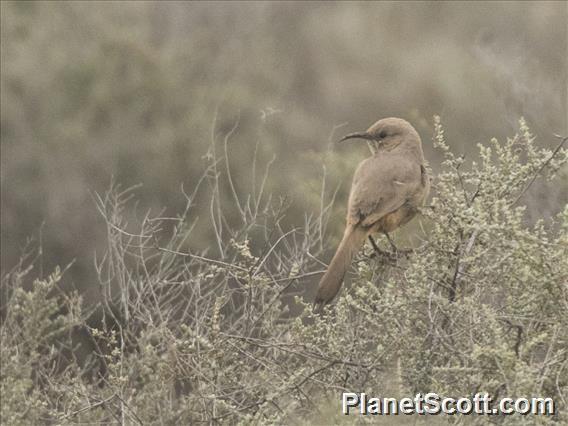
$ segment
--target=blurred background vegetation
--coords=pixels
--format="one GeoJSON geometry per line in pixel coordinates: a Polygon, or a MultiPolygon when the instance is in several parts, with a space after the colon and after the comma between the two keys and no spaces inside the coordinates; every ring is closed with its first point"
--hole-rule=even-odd
{"type": "MultiPolygon", "coordinates": [[[[77,287],[86,288],[94,276],[93,253],[104,251],[106,233],[91,194],[107,190],[112,179],[124,186],[139,184],[139,213],[164,209],[163,217],[181,211],[186,201],[179,188],[193,188],[205,167],[204,156],[211,155],[212,140],[220,142],[236,127],[227,142],[236,191],[242,193],[252,185],[251,160],[258,144],[257,186],[264,172],[260,166],[275,158],[265,192],[292,200],[285,222],[302,223],[304,215],[319,211],[324,173],[328,198],[338,189],[332,225],[340,230],[350,178],[357,162],[368,153],[364,144],[338,147],[332,144],[343,133],[364,129],[384,116],[401,116],[412,122],[422,136],[435,175],[439,161],[432,148],[432,115],[441,114],[456,153],[474,153],[476,143],[513,134],[520,116],[524,116],[542,145],[552,147],[556,142],[552,133],[567,134],[568,50],[568,2],[307,3],[213,2],[1,2],[1,178],[2,202],[1,265],[4,272],[17,262],[28,237],[41,235],[45,269],[77,259],[68,273],[77,287]]],[[[530,218],[547,217],[566,203],[567,181],[565,174],[556,186],[541,192],[536,184],[526,198],[530,218]]],[[[210,225],[194,229],[190,247],[205,249],[212,239],[210,225]]],[[[196,200],[203,217],[209,215],[210,197],[204,190],[196,200]]]]}

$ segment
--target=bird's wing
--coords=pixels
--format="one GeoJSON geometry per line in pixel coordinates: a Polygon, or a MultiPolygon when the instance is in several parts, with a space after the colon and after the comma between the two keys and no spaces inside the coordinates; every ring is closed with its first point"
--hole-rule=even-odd
{"type": "Polygon", "coordinates": [[[387,214],[397,210],[419,190],[421,183],[421,165],[413,159],[409,159],[404,155],[393,153],[386,153],[364,160],[356,170],[349,199],[347,222],[353,225],[362,224],[366,226],[370,226],[387,214]]]}

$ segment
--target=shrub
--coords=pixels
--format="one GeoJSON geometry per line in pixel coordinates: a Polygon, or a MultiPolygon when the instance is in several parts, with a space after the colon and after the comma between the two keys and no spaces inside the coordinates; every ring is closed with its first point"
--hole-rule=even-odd
{"type": "MultiPolygon", "coordinates": [[[[446,158],[433,182],[434,196],[422,212],[421,227],[412,250],[376,253],[368,246],[356,260],[352,279],[335,304],[314,315],[308,294],[323,266],[318,258],[326,248],[326,225],[332,203],[323,192],[320,215],[307,215],[301,227],[283,230],[281,222],[289,202],[264,196],[262,182],[248,194],[238,194],[232,187],[229,162],[219,161],[212,149],[207,169],[192,194],[185,194],[188,206],[176,217],[145,217],[129,224],[132,191],[114,186],[96,202],[106,222],[108,250],[96,263],[103,303],[96,323],[82,312],[78,296],[48,297],[61,279],[60,271],[35,283],[31,292],[22,290],[25,274],[17,271],[3,278],[8,292],[2,325],[2,417],[12,424],[102,422],[181,424],[208,423],[284,423],[304,419],[308,423],[331,423],[338,412],[341,391],[365,391],[369,394],[396,397],[431,392],[446,396],[465,396],[484,391],[495,397],[553,397],[559,409],[553,417],[491,417],[492,422],[506,424],[567,422],[568,364],[568,205],[555,217],[526,224],[521,198],[538,175],[552,179],[566,161],[565,138],[554,152],[538,147],[523,120],[518,134],[505,142],[479,146],[479,158],[467,165],[465,159],[452,153],[437,117],[434,143],[446,158]],[[216,236],[208,252],[190,252],[196,195],[206,183],[209,187],[210,222],[216,236]],[[71,332],[81,325],[94,355],[85,361],[72,356],[61,359],[57,352],[76,345],[71,332]],[[229,223],[224,212],[230,208],[238,211],[241,223],[229,223]],[[219,196],[225,188],[232,197],[219,196]],[[233,199],[231,207],[220,200],[233,199]]],[[[487,417],[473,418],[472,423],[486,424],[487,417]]],[[[459,422],[460,418],[449,416],[447,422],[459,422]]]]}

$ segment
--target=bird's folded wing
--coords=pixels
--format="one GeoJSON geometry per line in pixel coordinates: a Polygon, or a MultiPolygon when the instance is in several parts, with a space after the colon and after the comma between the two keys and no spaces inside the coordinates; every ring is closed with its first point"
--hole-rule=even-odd
{"type": "Polygon", "coordinates": [[[355,225],[364,222],[367,227],[387,214],[397,210],[416,192],[421,184],[421,168],[419,164],[402,156],[386,155],[379,157],[371,157],[361,163],[355,173],[351,193],[349,199],[348,223],[355,225]]]}

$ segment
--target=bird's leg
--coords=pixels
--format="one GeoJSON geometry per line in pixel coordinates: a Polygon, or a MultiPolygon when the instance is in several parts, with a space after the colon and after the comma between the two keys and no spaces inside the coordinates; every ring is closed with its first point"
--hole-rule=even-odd
{"type": "Polygon", "coordinates": [[[384,236],[385,235],[393,250],[393,254],[396,258],[400,255],[402,255],[408,257],[412,252],[412,250],[408,249],[398,249],[394,242],[388,233],[384,232],[384,236]]]}
{"type": "Polygon", "coordinates": [[[373,248],[377,254],[382,254],[382,252],[377,245],[372,235],[369,235],[368,238],[371,243],[371,244],[373,248]]]}
{"type": "Polygon", "coordinates": [[[375,252],[376,253],[371,254],[369,258],[373,258],[378,255],[384,258],[389,258],[389,259],[393,257],[391,254],[380,249],[371,234],[370,236],[369,234],[368,238],[375,252]]]}
{"type": "Polygon", "coordinates": [[[395,254],[398,253],[399,250],[398,249],[391,238],[387,232],[384,232],[384,234],[386,237],[391,246],[392,249],[395,254]]]}

